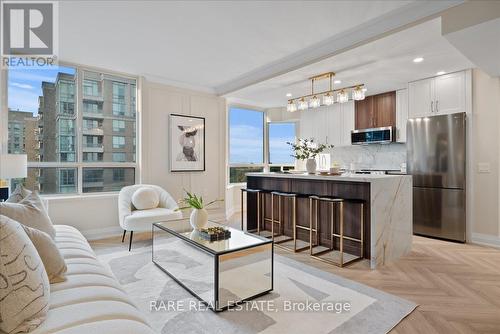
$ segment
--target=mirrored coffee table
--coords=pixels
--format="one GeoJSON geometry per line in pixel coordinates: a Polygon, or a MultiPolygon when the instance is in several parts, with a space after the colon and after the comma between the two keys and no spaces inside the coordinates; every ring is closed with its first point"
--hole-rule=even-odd
{"type": "Polygon", "coordinates": [[[152,255],[152,262],[193,295],[214,311],[222,311],[228,308],[270,292],[273,288],[273,245],[272,240],[258,236],[211,221],[209,221],[208,227],[222,226],[230,230],[231,235],[227,240],[209,241],[202,238],[199,233],[190,226],[189,219],[181,219],[165,222],[154,223],[152,229],[153,236],[152,255]]]}

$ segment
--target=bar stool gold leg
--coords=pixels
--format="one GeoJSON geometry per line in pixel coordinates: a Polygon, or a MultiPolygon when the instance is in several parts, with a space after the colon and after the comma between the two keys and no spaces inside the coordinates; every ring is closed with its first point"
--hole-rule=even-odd
{"type": "Polygon", "coordinates": [[[343,257],[344,253],[343,250],[344,230],[344,225],[343,206],[343,202],[341,202],[339,206],[340,206],[340,220],[339,218],[340,224],[340,267],[342,267],[344,266],[343,257]]]}
{"type": "Polygon", "coordinates": [[[364,226],[365,222],[363,221],[365,220],[364,215],[364,203],[361,203],[361,208],[360,217],[361,215],[360,222],[361,227],[360,232],[360,242],[361,246],[360,253],[360,257],[363,258],[364,256],[364,226]]]}
{"type": "Polygon", "coordinates": [[[292,199],[293,205],[292,217],[293,221],[293,233],[294,247],[294,251],[296,251],[297,247],[297,239],[296,215],[296,206],[297,198],[295,197],[292,199]]]}
{"type": "Polygon", "coordinates": [[[274,194],[271,194],[271,237],[274,243],[274,194]]]}
{"type": "Polygon", "coordinates": [[[313,230],[312,228],[313,224],[312,217],[312,213],[313,199],[311,198],[309,198],[309,225],[310,229],[309,231],[310,236],[309,243],[310,255],[312,255],[313,254],[312,249],[312,234],[313,230]]]}
{"type": "Polygon", "coordinates": [[[241,193],[241,230],[243,230],[243,226],[244,212],[244,192],[242,188],[241,193]]]}

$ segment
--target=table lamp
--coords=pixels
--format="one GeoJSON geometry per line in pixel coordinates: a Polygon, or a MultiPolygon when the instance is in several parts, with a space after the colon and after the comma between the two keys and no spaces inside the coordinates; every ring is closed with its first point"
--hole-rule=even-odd
{"type": "MultiPolygon", "coordinates": [[[[7,180],[19,178],[27,178],[27,155],[23,154],[0,154],[0,180],[5,179],[7,180]]],[[[8,192],[10,182],[8,182],[6,188],[0,189],[0,200],[6,200],[9,195],[9,190],[8,192]]]]}

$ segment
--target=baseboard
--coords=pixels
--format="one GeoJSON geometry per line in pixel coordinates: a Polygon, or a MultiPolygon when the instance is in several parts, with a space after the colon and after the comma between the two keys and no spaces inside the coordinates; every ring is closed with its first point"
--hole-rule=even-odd
{"type": "Polygon", "coordinates": [[[123,229],[119,226],[111,226],[113,227],[109,227],[97,229],[82,230],[80,231],[84,236],[87,240],[97,240],[122,235],[123,231],[123,229]]]}
{"type": "Polygon", "coordinates": [[[472,233],[471,239],[471,243],[487,246],[498,248],[500,248],[500,237],[496,236],[478,233],[472,233]]]}
{"type": "MultiPolygon", "coordinates": [[[[98,229],[80,230],[80,231],[84,236],[87,240],[96,240],[108,238],[110,237],[121,236],[124,230],[119,226],[112,226],[98,229]]],[[[220,209],[215,209],[213,210],[208,210],[209,214],[209,219],[220,220],[225,220],[226,216],[224,210],[220,209]]],[[[147,229],[143,230],[147,232],[147,229]]]]}

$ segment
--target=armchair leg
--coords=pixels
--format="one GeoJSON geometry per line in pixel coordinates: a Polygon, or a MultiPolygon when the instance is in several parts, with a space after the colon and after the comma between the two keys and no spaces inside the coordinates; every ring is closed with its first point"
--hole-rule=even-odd
{"type": "Polygon", "coordinates": [[[129,248],[129,252],[131,249],[132,242],[133,236],[133,231],[131,231],[130,233],[129,248]]]}
{"type": "Polygon", "coordinates": [[[126,230],[124,230],[122,238],[122,241],[121,241],[123,244],[126,234],[126,230]]]}

